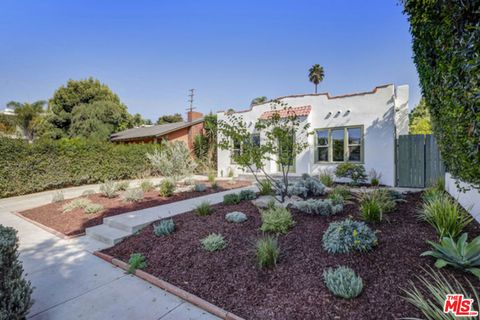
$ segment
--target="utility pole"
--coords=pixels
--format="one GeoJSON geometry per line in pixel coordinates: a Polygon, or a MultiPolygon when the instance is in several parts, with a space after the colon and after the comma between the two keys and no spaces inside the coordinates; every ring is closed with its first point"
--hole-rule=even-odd
{"type": "Polygon", "coordinates": [[[190,94],[188,95],[189,99],[188,102],[189,100],[189,109],[188,107],[187,111],[192,112],[195,108],[193,106],[194,98],[194,94],[195,88],[194,90],[193,88],[189,90],[190,94]]]}

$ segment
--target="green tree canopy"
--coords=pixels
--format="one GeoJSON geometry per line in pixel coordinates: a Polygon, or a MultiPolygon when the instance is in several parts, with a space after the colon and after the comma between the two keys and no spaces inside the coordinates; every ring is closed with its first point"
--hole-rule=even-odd
{"type": "Polygon", "coordinates": [[[324,77],[324,71],[323,67],[318,64],[314,64],[309,70],[309,81],[313,83],[315,86],[315,93],[317,93],[317,88],[319,84],[323,81],[324,77]]]}
{"type": "Polygon", "coordinates": [[[411,134],[432,134],[432,129],[430,115],[429,111],[424,98],[422,98],[417,106],[410,112],[409,117],[409,130],[411,134]]]}
{"type": "Polygon", "coordinates": [[[16,123],[23,131],[25,137],[29,140],[33,140],[34,136],[35,129],[40,121],[39,118],[41,114],[43,114],[46,102],[41,100],[31,103],[23,103],[12,101],[6,104],[8,107],[13,108],[16,116],[16,123]]]}
{"type": "Polygon", "coordinates": [[[153,122],[149,119],[145,119],[138,113],[137,113],[133,115],[130,120],[130,126],[133,127],[138,127],[144,125],[151,125],[152,123],[153,122]]]}
{"type": "Polygon", "coordinates": [[[169,123],[182,122],[183,120],[182,115],[178,113],[176,113],[172,115],[164,115],[160,117],[159,118],[156,123],[157,125],[169,123]]]}
{"type": "Polygon", "coordinates": [[[251,102],[251,106],[262,104],[268,101],[268,98],[265,96],[259,96],[261,97],[254,98],[251,102]]]}

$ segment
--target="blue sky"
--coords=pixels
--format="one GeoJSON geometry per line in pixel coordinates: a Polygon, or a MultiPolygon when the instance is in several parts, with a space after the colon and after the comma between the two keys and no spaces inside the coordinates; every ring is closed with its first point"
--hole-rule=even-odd
{"type": "Polygon", "coordinates": [[[308,68],[317,62],[325,68],[325,79],[319,88],[320,93],[327,91],[334,95],[370,90],[379,85],[390,83],[410,85],[410,108],[421,99],[417,73],[412,60],[411,38],[407,21],[397,0],[275,1],[211,1],[81,0],[1,0],[0,7],[0,109],[9,101],[31,101],[50,98],[55,90],[69,79],[80,79],[93,76],[112,88],[133,113],[139,112],[145,117],[155,120],[161,115],[177,112],[184,113],[187,106],[188,89],[196,88],[195,105],[199,111],[208,112],[230,108],[241,109],[247,107],[253,98],[264,95],[270,98],[286,95],[313,92],[313,86],[307,79],[308,68]]]}

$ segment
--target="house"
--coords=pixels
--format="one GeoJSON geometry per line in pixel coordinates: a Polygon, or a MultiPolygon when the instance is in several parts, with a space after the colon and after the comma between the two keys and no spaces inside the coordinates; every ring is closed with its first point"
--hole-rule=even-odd
{"type": "Polygon", "coordinates": [[[189,111],[187,114],[187,122],[180,122],[157,125],[143,126],[129,129],[112,134],[110,140],[116,143],[159,143],[163,140],[172,141],[183,141],[192,150],[194,137],[203,132],[204,120],[202,112],[189,111]]]}
{"type": "MultiPolygon", "coordinates": [[[[408,85],[396,86],[391,84],[376,87],[372,91],[335,96],[326,93],[294,95],[281,97],[276,99],[288,105],[304,121],[310,124],[310,130],[314,134],[303,137],[295,137],[299,139],[307,139],[309,147],[295,158],[292,165],[292,171],[296,174],[308,173],[317,174],[323,169],[334,169],[337,164],[348,162],[363,164],[367,172],[372,169],[382,174],[381,183],[391,186],[395,185],[395,151],[396,137],[401,134],[408,134],[408,108],[409,90],[408,85]]],[[[226,176],[231,170],[236,175],[246,173],[232,161],[231,156],[232,152],[241,152],[241,144],[236,145],[232,144],[232,150],[218,150],[218,174],[226,176]]],[[[253,106],[247,110],[235,112],[235,116],[241,116],[247,124],[256,122],[271,115],[271,101],[263,104],[253,106]]],[[[273,161],[264,164],[265,172],[269,174],[278,173],[277,164],[273,161]]],[[[228,112],[218,112],[218,120],[228,120],[228,112]]],[[[263,133],[259,132],[256,135],[261,143],[263,133]]],[[[255,125],[250,125],[253,131],[255,125]]]]}
{"type": "Polygon", "coordinates": [[[15,116],[15,110],[12,108],[8,107],[7,106],[4,110],[0,111],[0,115],[1,114],[9,116],[15,116]]]}

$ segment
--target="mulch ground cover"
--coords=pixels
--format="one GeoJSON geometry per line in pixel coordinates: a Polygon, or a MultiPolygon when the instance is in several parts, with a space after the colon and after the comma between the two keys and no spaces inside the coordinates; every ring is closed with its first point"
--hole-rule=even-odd
{"type": "Polygon", "coordinates": [[[239,188],[251,185],[249,181],[238,180],[233,182],[221,180],[217,181],[219,188],[214,190],[208,182],[203,182],[207,187],[204,192],[192,191],[188,191],[175,193],[170,197],[164,197],[160,196],[157,190],[144,193],[144,199],[138,202],[126,202],[122,200],[120,192],[118,197],[112,198],[107,198],[99,194],[90,195],[85,197],[96,203],[101,204],[105,209],[101,211],[93,214],[86,214],[83,209],[78,209],[68,212],[63,212],[62,207],[73,199],[50,204],[20,212],[21,215],[32,220],[57,231],[67,236],[75,236],[84,234],[86,228],[98,225],[103,223],[103,218],[129,212],[161,205],[214,193],[232,189],[239,188]]]}
{"type": "MultiPolygon", "coordinates": [[[[409,288],[409,281],[423,272],[422,267],[433,266],[434,260],[428,257],[420,257],[421,253],[429,249],[426,239],[437,240],[434,228],[418,220],[416,212],[420,204],[420,193],[406,195],[407,202],[398,204],[396,211],[388,215],[388,221],[369,226],[378,231],[379,244],[374,250],[367,253],[329,254],[322,248],[322,237],[330,222],[344,219],[350,216],[359,219],[358,204],[352,203],[347,205],[342,213],[331,217],[311,216],[292,210],[296,223],[289,233],[278,237],[283,256],[273,270],[262,270],[257,267],[253,247],[254,240],[262,236],[259,211],[248,200],[236,205],[215,205],[213,215],[200,217],[191,212],[173,217],[177,229],[171,236],[157,237],[153,235],[153,224],[113,247],[102,251],[127,263],[131,253],[141,253],[146,256],[147,266],[145,271],[173,284],[239,316],[249,319],[390,319],[422,316],[416,309],[401,298],[401,288],[409,288]],[[360,296],[352,300],[345,300],[331,295],[323,281],[323,272],[326,268],[344,265],[353,268],[364,280],[364,290],[360,296]],[[213,232],[223,234],[228,241],[228,245],[224,250],[211,253],[202,250],[199,240],[213,232]],[[242,211],[248,216],[248,220],[240,224],[226,223],[224,215],[232,211],[242,211]]],[[[467,229],[471,239],[480,233],[478,223],[472,223],[467,229]]],[[[450,269],[446,271],[460,277],[466,275],[450,269]]],[[[468,276],[471,282],[478,285],[478,279],[468,276]]]]}

